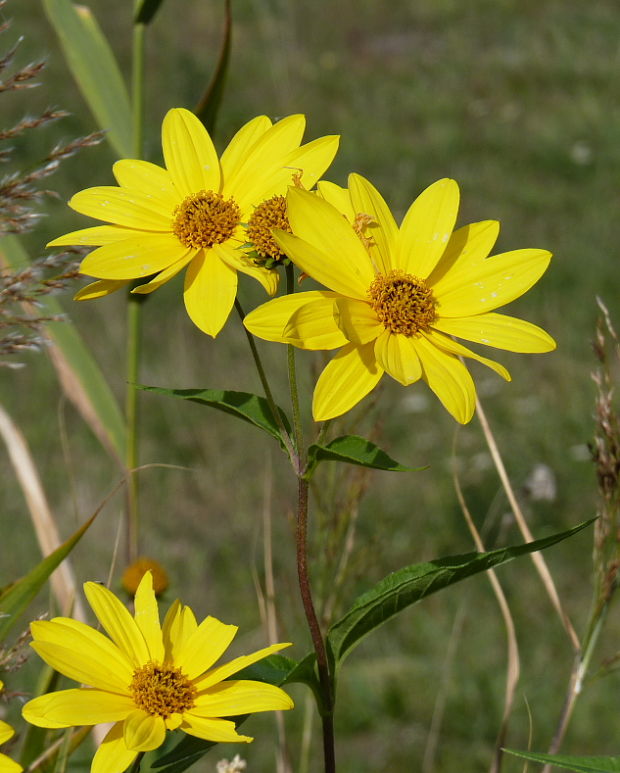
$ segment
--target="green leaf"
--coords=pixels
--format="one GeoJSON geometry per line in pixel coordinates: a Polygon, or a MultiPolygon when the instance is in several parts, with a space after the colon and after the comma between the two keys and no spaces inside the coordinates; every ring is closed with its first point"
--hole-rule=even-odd
{"type": "Polygon", "coordinates": [[[553,755],[504,749],[505,752],[527,760],[544,764],[549,763],[556,767],[580,773],[620,773],[620,756],[607,757],[603,756],[583,756],[561,755],[553,755]]]}
{"type": "Polygon", "coordinates": [[[423,467],[417,468],[406,467],[397,462],[381,449],[367,439],[354,435],[346,435],[335,438],[326,445],[312,444],[308,450],[308,465],[305,477],[311,476],[320,461],[339,461],[375,469],[394,471],[407,471],[424,469],[423,467]]]}
{"type": "MultiPolygon", "coordinates": [[[[250,393],[229,390],[193,389],[169,389],[139,385],[138,388],[148,391],[183,399],[214,408],[237,417],[251,424],[272,436],[285,448],[281,432],[274,418],[269,405],[266,399],[250,393]]],[[[278,410],[285,429],[290,433],[290,424],[286,415],[279,407],[278,410]]]]}
{"type": "Polygon", "coordinates": [[[95,514],[66,541],[38,564],[24,577],[12,584],[0,590],[0,642],[4,640],[9,632],[15,625],[21,615],[55,569],[69,554],[93,522],[97,514],[95,514]]]}
{"type": "Polygon", "coordinates": [[[225,0],[225,23],[218,60],[215,71],[204,93],[195,109],[196,114],[210,133],[213,133],[217,115],[223,94],[226,76],[229,64],[231,44],[232,22],[231,5],[230,0],[225,0]]]}
{"type": "MultiPolygon", "coordinates": [[[[62,321],[47,323],[46,330],[54,344],[60,357],[52,353],[52,359],[67,395],[80,411],[95,434],[120,463],[125,454],[125,423],[119,406],[101,370],[73,324],[65,315],[60,303],[50,294],[39,299],[41,316],[64,316],[62,321]]],[[[0,241],[0,264],[5,263],[14,270],[22,269],[30,263],[30,258],[17,236],[7,236],[0,241]]]]}
{"type": "Polygon", "coordinates": [[[125,83],[113,53],[91,10],[86,6],[73,4],[70,0],[43,0],[44,9],[58,37],[69,68],[83,96],[101,129],[107,130],[107,139],[121,157],[132,157],[132,127],[130,103],[125,83]]]}
{"type": "Polygon", "coordinates": [[[159,9],[160,5],[162,4],[162,0],[142,0],[138,4],[134,16],[134,23],[139,24],[139,23],[147,25],[150,23],[159,9]]]}
{"type": "Polygon", "coordinates": [[[369,591],[358,598],[348,612],[330,628],[327,638],[328,649],[332,662],[339,665],[345,657],[362,638],[405,608],[438,591],[474,575],[523,555],[545,549],[575,534],[585,528],[596,519],[592,519],[567,531],[529,543],[504,548],[484,553],[470,553],[462,555],[440,558],[430,562],[411,565],[390,574],[369,591]]]}

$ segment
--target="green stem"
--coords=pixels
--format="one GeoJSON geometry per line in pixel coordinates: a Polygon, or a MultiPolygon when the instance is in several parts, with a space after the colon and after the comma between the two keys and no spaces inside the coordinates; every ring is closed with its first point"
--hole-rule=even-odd
{"type": "Polygon", "coordinates": [[[141,763],[144,756],[146,752],[140,752],[135,759],[128,773],[137,773],[140,769],[141,763]]]}

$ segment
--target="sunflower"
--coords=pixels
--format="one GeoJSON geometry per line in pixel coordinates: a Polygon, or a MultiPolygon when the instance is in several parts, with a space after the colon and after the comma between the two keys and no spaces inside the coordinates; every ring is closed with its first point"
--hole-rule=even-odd
{"type": "Polygon", "coordinates": [[[284,643],[276,644],[214,667],[235,636],[237,628],[208,616],[199,626],[191,609],[177,601],[172,604],[161,626],[150,572],[145,574],[136,592],[134,617],[112,592],[97,583],[87,582],[84,587],[88,601],[109,637],[85,624],[69,618],[60,617],[31,623],[32,648],[53,668],[72,679],[89,686],[45,694],[30,701],[23,708],[24,719],[39,727],[56,728],[114,722],[94,757],[91,768],[92,773],[122,773],[140,753],[158,748],[164,741],[167,730],[179,729],[191,735],[214,742],[250,742],[252,738],[237,733],[234,722],[222,718],[260,711],[290,709],[294,705],[288,695],[278,687],[256,681],[227,679],[243,668],[289,645],[284,643]]]}
{"type": "Polygon", "coordinates": [[[510,375],[502,365],[478,354],[454,340],[452,336],[513,352],[546,352],[555,348],[555,342],[544,330],[528,322],[493,311],[523,294],[539,279],[549,264],[551,253],[537,249],[521,249],[488,257],[500,230],[497,221],[476,222],[453,231],[459,203],[459,190],[456,181],[443,178],[429,187],[412,203],[399,228],[380,193],[363,176],[350,175],[348,191],[332,184],[319,183],[319,195],[292,188],[288,192],[288,218],[293,234],[275,230],[274,237],[282,249],[303,272],[329,288],[282,297],[263,304],[244,318],[248,330],[266,340],[290,343],[304,349],[341,349],[321,373],[313,395],[313,416],[318,421],[334,418],[351,409],[373,389],[385,372],[405,386],[423,379],[455,419],[462,424],[471,420],[475,406],[475,385],[461,358],[476,359],[509,381],[510,375]]]}
{"type": "MultiPolygon", "coordinates": [[[[5,754],[0,753],[0,773],[20,773],[23,769],[21,765],[20,765],[5,754]]],[[[0,720],[0,744],[4,743],[14,735],[14,731],[12,727],[4,721],[0,720]]],[[[2,684],[0,681],[0,687],[2,684]]]]}
{"type": "Polygon", "coordinates": [[[184,301],[189,316],[202,331],[215,337],[228,317],[236,295],[238,270],[254,278],[273,296],[277,286],[278,276],[248,254],[248,229],[259,244],[252,243],[253,255],[263,255],[268,248],[261,244],[261,224],[267,222],[284,227],[281,200],[291,182],[310,189],[331,163],[338,147],[338,136],[326,136],[300,146],[306,122],[303,115],[292,115],[274,124],[265,116],[257,116],[239,130],[219,159],[209,134],[196,116],[183,108],[169,110],[162,124],[163,154],[166,168],[141,160],[120,160],[112,167],[118,186],[103,186],[86,189],[74,195],[68,204],[76,211],[109,223],[68,233],[50,242],[47,246],[100,245],[81,262],[80,272],[98,279],[77,293],[76,300],[87,300],[105,296],[136,280],[149,279],[131,290],[135,293],[151,293],[185,268],[184,301]]]}

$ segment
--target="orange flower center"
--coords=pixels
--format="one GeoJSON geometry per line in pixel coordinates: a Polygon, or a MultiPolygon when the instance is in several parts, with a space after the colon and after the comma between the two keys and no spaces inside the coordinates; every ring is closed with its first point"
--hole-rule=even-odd
{"type": "Polygon", "coordinates": [[[368,290],[371,306],[386,329],[394,333],[410,337],[416,335],[421,331],[428,332],[432,323],[436,318],[436,301],[432,293],[423,280],[395,268],[386,275],[378,273],[368,290]]]}
{"type": "Polygon", "coordinates": [[[255,250],[261,257],[279,260],[286,256],[272,236],[272,229],[276,228],[291,233],[291,229],[287,216],[285,196],[274,196],[256,207],[248,223],[247,233],[249,241],[253,243],[255,250]]]}
{"type": "Polygon", "coordinates": [[[181,713],[192,708],[197,691],[192,682],[183,674],[181,670],[170,665],[159,665],[150,661],[144,666],[135,670],[129,689],[136,706],[152,715],[158,715],[166,718],[175,713],[181,713]]]}
{"type": "Polygon", "coordinates": [[[234,199],[225,199],[221,194],[210,191],[203,190],[185,198],[175,211],[172,227],[172,231],[185,246],[195,248],[209,247],[224,242],[232,236],[240,221],[240,209],[234,199]]]}

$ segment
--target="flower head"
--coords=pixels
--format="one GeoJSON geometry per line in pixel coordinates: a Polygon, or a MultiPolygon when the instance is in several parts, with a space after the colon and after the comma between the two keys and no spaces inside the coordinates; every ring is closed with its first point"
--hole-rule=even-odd
{"type": "Polygon", "coordinates": [[[276,644],[218,666],[214,666],[231,642],[238,628],[208,616],[199,626],[191,609],[177,601],[171,606],[161,626],[150,573],[146,573],[135,595],[135,612],[133,616],[113,593],[101,585],[89,581],[84,587],[87,599],[109,637],[87,625],[72,619],[61,617],[32,623],[33,649],[50,665],[65,676],[89,686],[50,693],[31,700],[23,707],[23,716],[29,722],[40,727],[57,728],[110,722],[114,724],[93,758],[91,773],[121,773],[131,764],[139,752],[156,749],[163,743],[167,730],[180,729],[191,735],[217,742],[250,742],[252,738],[238,734],[233,721],[221,718],[260,711],[290,709],[293,704],[287,694],[278,687],[256,681],[227,679],[243,668],[289,645],[284,643],[276,644]]]}
{"type": "Polygon", "coordinates": [[[353,407],[375,387],[385,372],[405,386],[423,379],[457,421],[465,423],[471,419],[475,406],[475,385],[461,358],[474,358],[510,381],[510,375],[502,365],[478,354],[454,340],[451,336],[515,352],[546,352],[555,348],[555,341],[542,329],[525,321],[493,311],[523,294],[539,279],[549,264],[551,253],[541,249],[523,249],[488,257],[500,228],[496,220],[473,223],[454,231],[460,194],[455,180],[443,179],[430,186],[412,203],[399,228],[380,193],[365,178],[354,174],[349,177],[349,191],[329,183],[319,183],[319,196],[291,187],[288,194],[288,218],[293,234],[275,230],[274,237],[284,252],[304,272],[327,287],[330,291],[311,291],[278,298],[259,307],[245,318],[245,326],[254,334],[267,340],[291,343],[303,349],[341,349],[320,375],[313,396],[313,414],[317,422],[339,416],[353,407]]]}
{"type": "MultiPolygon", "coordinates": [[[[23,767],[6,755],[0,753],[0,773],[22,773],[23,767]]],[[[14,735],[14,731],[12,727],[4,721],[0,720],[0,744],[4,743],[14,735]]]]}
{"type": "Polygon", "coordinates": [[[181,108],[169,110],[161,126],[165,168],[140,160],[120,160],[112,168],[119,187],[103,186],[86,189],[74,195],[68,204],[76,211],[109,223],[69,233],[50,242],[48,246],[73,245],[99,246],[82,261],[80,271],[99,280],[80,290],[75,299],[86,300],[107,295],[136,280],[148,280],[131,290],[135,293],[151,293],[185,268],[184,302],[189,316],[200,329],[214,337],[223,328],[236,296],[238,270],[255,278],[272,296],[276,289],[278,277],[247,254],[248,229],[274,219],[269,209],[279,208],[278,200],[293,182],[311,188],[330,164],[337,150],[338,137],[326,136],[300,146],[306,118],[294,114],[274,124],[265,116],[257,116],[239,130],[219,159],[207,130],[193,113],[181,108]]]}

